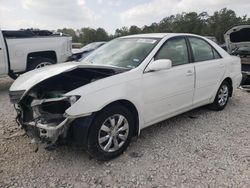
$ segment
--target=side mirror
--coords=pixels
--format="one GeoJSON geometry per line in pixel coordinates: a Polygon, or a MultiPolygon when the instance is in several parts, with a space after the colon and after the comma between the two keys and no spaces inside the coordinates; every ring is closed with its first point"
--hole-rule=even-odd
{"type": "Polygon", "coordinates": [[[146,72],[153,72],[157,71],[170,69],[172,66],[172,61],[169,59],[160,59],[155,61],[154,61],[150,63],[146,69],[146,72]]]}

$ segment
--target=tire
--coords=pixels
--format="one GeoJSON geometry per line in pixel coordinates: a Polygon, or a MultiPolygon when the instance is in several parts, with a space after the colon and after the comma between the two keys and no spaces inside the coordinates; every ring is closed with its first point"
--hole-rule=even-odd
{"type": "Polygon", "coordinates": [[[215,98],[213,103],[209,105],[209,108],[212,110],[219,111],[223,110],[226,106],[229,99],[229,97],[231,92],[231,88],[230,84],[226,81],[223,81],[218,90],[215,98]]]}
{"type": "Polygon", "coordinates": [[[90,155],[98,160],[103,161],[110,160],[122,154],[127,148],[132,138],[135,126],[135,121],[131,112],[126,108],[121,105],[113,105],[104,109],[98,113],[91,126],[89,131],[87,147],[87,151],[90,155]],[[119,126],[119,119],[122,120],[119,126]],[[113,129],[112,127],[113,124],[113,129]]]}
{"type": "Polygon", "coordinates": [[[35,69],[44,67],[45,66],[51,65],[56,63],[56,62],[48,58],[34,58],[36,59],[32,59],[30,63],[29,61],[28,64],[27,71],[30,71],[35,69]]]}

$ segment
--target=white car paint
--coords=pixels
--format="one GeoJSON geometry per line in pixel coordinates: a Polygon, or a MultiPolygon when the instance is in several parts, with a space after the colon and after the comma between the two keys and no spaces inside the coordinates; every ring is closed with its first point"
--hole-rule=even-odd
{"type": "MultiPolygon", "coordinates": [[[[190,34],[163,34],[149,34],[128,36],[123,38],[135,37],[152,38],[160,38],[161,40],[139,66],[129,71],[102,79],[78,88],[66,94],[67,96],[78,95],[82,97],[76,103],[66,110],[67,117],[72,119],[99,111],[107,105],[118,100],[126,100],[131,102],[137,109],[139,117],[139,130],[155,123],[200,106],[207,104],[212,103],[220,85],[225,78],[231,78],[234,90],[239,86],[241,80],[240,61],[239,57],[232,57],[222,49],[218,45],[211,41],[199,36],[190,34]],[[173,67],[167,70],[163,70],[155,72],[147,72],[147,67],[149,63],[154,61],[153,57],[166,40],[178,36],[192,36],[201,38],[213,46],[221,56],[221,59],[192,63],[173,67]]],[[[15,83],[11,86],[10,91],[26,90],[26,92],[40,81],[62,72],[71,70],[77,66],[75,63],[68,63],[57,65],[50,67],[29,72],[23,75],[15,81],[15,83]]],[[[99,66],[89,64],[84,66],[94,67],[99,66]]]]}

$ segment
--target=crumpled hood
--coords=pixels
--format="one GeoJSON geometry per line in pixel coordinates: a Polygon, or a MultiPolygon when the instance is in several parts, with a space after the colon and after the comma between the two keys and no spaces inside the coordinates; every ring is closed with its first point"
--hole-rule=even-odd
{"type": "Polygon", "coordinates": [[[53,65],[38,69],[31,71],[28,72],[19,76],[12,85],[9,90],[11,91],[28,90],[33,86],[42,81],[50,77],[54,76],[63,72],[68,71],[75,69],[78,65],[75,63],[60,63],[62,64],[53,65]]]}
{"type": "Polygon", "coordinates": [[[77,68],[107,68],[107,67],[111,69],[114,67],[110,66],[105,66],[89,64],[82,64],[75,62],[67,62],[69,63],[64,63],[53,65],[27,72],[28,73],[23,74],[15,80],[15,81],[12,85],[9,90],[12,91],[18,91],[25,90],[26,92],[32,88],[34,86],[42,81],[43,81],[49,78],[60,74],[64,72],[67,72],[73,70],[77,68]]]}

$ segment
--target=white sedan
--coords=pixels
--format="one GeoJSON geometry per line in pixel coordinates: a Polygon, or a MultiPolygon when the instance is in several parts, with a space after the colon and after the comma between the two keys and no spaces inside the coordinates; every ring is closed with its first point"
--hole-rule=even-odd
{"type": "Polygon", "coordinates": [[[100,160],[109,160],[121,154],[128,146],[132,137],[140,134],[140,130],[163,120],[204,105],[209,105],[210,109],[219,110],[224,109],[234,90],[239,86],[242,76],[240,58],[231,56],[212,41],[200,36],[188,34],[161,33],[163,34],[148,34],[128,36],[115,39],[95,51],[80,63],[66,63],[54,65],[29,72],[20,76],[13,84],[10,89],[10,99],[17,111],[17,122],[25,129],[29,135],[49,144],[53,144],[63,139],[72,139],[84,147],[90,155],[100,160]]]}

